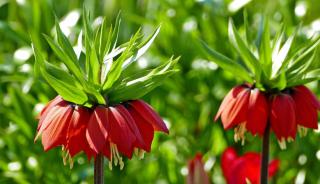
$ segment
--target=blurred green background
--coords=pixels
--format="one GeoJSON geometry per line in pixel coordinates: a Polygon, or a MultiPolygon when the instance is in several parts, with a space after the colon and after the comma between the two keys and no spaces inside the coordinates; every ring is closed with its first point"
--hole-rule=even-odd
{"type": "MultiPolygon", "coordinates": [[[[136,68],[152,68],[173,55],[181,57],[179,64],[180,72],[172,77],[144,98],[148,102],[161,114],[170,128],[170,136],[157,134],[152,146],[152,151],[142,160],[134,158],[130,161],[126,160],[125,168],[121,172],[117,167],[110,171],[106,168],[106,183],[154,183],[158,184],[177,183],[184,183],[187,172],[187,161],[198,152],[204,153],[205,167],[213,183],[220,184],[224,183],[220,165],[220,155],[228,145],[236,147],[241,154],[247,151],[260,151],[261,138],[249,136],[245,146],[233,142],[233,130],[225,132],[220,123],[213,123],[212,119],[223,97],[231,87],[240,82],[229,73],[223,71],[205,57],[198,40],[202,39],[215,49],[232,57],[236,57],[235,52],[230,49],[227,36],[227,24],[229,16],[233,18],[238,28],[243,28],[243,11],[247,11],[250,29],[255,35],[262,14],[268,14],[271,20],[271,26],[274,31],[284,22],[289,33],[300,25],[301,29],[297,42],[301,42],[320,31],[320,2],[316,0],[251,0],[131,0],[83,0],[0,0],[0,184],[23,183],[93,183],[93,163],[88,163],[83,154],[76,157],[74,167],[71,171],[68,166],[63,166],[61,150],[57,148],[45,153],[40,142],[33,142],[37,124],[35,116],[44,105],[57,94],[43,80],[38,78],[33,73],[34,58],[31,48],[30,36],[35,36],[52,61],[56,60],[52,52],[43,40],[42,33],[53,35],[54,19],[56,14],[64,32],[75,45],[81,26],[81,9],[84,3],[97,24],[100,16],[106,16],[111,24],[121,9],[122,23],[120,33],[120,43],[126,40],[141,27],[144,34],[150,34],[158,25],[162,25],[161,31],[150,50],[134,64],[136,68]]],[[[271,183],[320,184],[320,131],[309,132],[307,137],[299,138],[293,143],[289,143],[286,150],[281,150],[273,134],[271,143],[271,158],[279,158],[281,162],[280,170],[271,183]]],[[[308,85],[315,93],[320,94],[318,81],[308,85]]]]}

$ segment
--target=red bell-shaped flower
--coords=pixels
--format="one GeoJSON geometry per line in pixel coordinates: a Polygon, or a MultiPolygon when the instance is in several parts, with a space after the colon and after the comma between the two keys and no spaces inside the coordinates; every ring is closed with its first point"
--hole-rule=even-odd
{"type": "Polygon", "coordinates": [[[306,87],[301,85],[302,86],[297,86],[293,88],[292,95],[292,97],[296,105],[296,118],[297,124],[303,127],[308,128],[317,129],[318,127],[318,120],[317,111],[320,110],[320,103],[314,94],[306,87]]]}
{"type": "Polygon", "coordinates": [[[227,94],[222,103],[215,118],[216,121],[220,116],[222,122],[225,129],[229,129],[236,126],[235,131],[235,139],[236,141],[241,139],[244,140],[244,134],[247,130],[253,134],[253,135],[257,134],[262,135],[264,132],[266,126],[268,114],[268,106],[266,98],[264,94],[256,88],[253,88],[248,85],[241,85],[235,87],[227,94]]]}
{"type": "Polygon", "coordinates": [[[112,170],[112,163],[119,164],[122,170],[124,164],[122,160],[122,155],[130,159],[135,151],[142,158],[144,151],[150,152],[152,142],[154,135],[154,131],[160,131],[168,133],[168,130],[165,124],[158,114],[146,103],[141,100],[130,101],[113,106],[106,107],[100,106],[90,109],[72,104],[63,100],[59,95],[53,100],[43,109],[39,115],[39,119],[38,132],[35,140],[41,135],[43,144],[45,151],[58,146],[62,146],[66,153],[64,157],[64,162],[68,157],[72,165],[72,158],[81,151],[85,152],[89,160],[99,154],[105,155],[109,160],[109,166],[112,170]]]}

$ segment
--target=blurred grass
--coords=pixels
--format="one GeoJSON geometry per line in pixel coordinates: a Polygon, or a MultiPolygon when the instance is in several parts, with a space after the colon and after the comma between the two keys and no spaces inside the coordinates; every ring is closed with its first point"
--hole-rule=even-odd
{"type": "MultiPolygon", "coordinates": [[[[0,183],[92,183],[93,175],[92,162],[88,163],[83,155],[77,156],[72,170],[67,166],[63,166],[61,150],[57,148],[45,153],[39,141],[34,144],[33,139],[37,124],[35,116],[41,107],[57,94],[42,80],[36,77],[33,71],[34,59],[31,50],[30,36],[36,36],[38,42],[49,55],[50,61],[57,62],[42,37],[42,33],[52,35],[55,15],[61,21],[72,12],[79,13],[84,3],[90,11],[94,19],[99,16],[107,16],[110,22],[114,20],[119,10],[121,10],[123,19],[120,40],[127,40],[140,26],[145,33],[149,33],[161,23],[161,31],[150,51],[141,58],[134,67],[153,67],[172,55],[181,56],[180,65],[181,72],[168,80],[162,85],[144,98],[165,118],[170,128],[170,136],[158,134],[154,141],[152,150],[142,161],[135,158],[127,162],[123,172],[116,167],[112,172],[106,169],[106,182],[111,183],[184,183],[186,162],[197,152],[202,152],[207,160],[214,163],[209,169],[209,175],[214,183],[223,183],[219,161],[221,152],[229,145],[234,145],[240,152],[260,150],[261,139],[250,137],[245,146],[233,143],[233,131],[224,132],[220,123],[213,123],[212,119],[223,97],[231,87],[239,82],[229,73],[224,72],[206,58],[199,45],[199,38],[204,40],[220,52],[236,57],[230,48],[227,40],[227,23],[229,16],[234,19],[237,27],[243,27],[243,8],[231,4],[240,1],[222,0],[165,0],[161,1],[141,0],[134,1],[118,0],[83,1],[79,0],[68,1],[56,0],[0,0],[0,183]]],[[[267,13],[271,18],[272,28],[276,29],[282,23],[286,24],[289,32],[302,22],[302,31],[298,38],[301,42],[314,32],[319,31],[320,2],[313,0],[304,1],[286,0],[277,0],[273,1],[257,0],[245,5],[249,20],[250,29],[254,30],[258,28],[260,14],[267,13]],[[305,7],[305,16],[299,17],[296,9],[300,6],[305,7]]],[[[309,132],[308,136],[288,145],[285,151],[280,150],[274,137],[272,136],[271,155],[281,159],[281,169],[272,183],[293,183],[302,178],[304,183],[320,183],[319,171],[320,169],[319,132],[309,132]]],[[[70,31],[69,38],[75,43],[82,22],[81,21],[67,23],[66,29],[70,31]]],[[[315,82],[309,86],[320,95],[319,84],[315,82]]]]}

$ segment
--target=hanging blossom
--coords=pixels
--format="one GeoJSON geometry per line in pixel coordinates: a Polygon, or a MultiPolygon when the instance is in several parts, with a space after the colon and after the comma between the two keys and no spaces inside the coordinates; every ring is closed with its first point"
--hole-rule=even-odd
{"type": "Polygon", "coordinates": [[[141,100],[128,101],[114,106],[104,107],[106,106],[98,106],[92,109],[76,105],[63,100],[60,96],[56,96],[41,112],[39,118],[39,123],[35,140],[41,136],[44,149],[46,151],[58,146],[62,146],[65,152],[64,163],[68,158],[72,167],[73,162],[72,157],[83,151],[87,156],[89,160],[93,157],[95,158],[100,153],[106,156],[110,161],[109,166],[112,170],[112,161],[115,165],[119,164],[121,170],[124,165],[122,155],[130,159],[134,152],[142,159],[144,151],[150,152],[151,148],[151,144],[154,137],[154,131],[159,131],[169,133],[168,129],[163,121],[160,117],[148,104],[141,100]]]}
{"type": "Polygon", "coordinates": [[[260,33],[259,46],[249,43],[258,43],[245,37],[243,38],[236,29],[231,19],[229,22],[229,39],[231,44],[238,54],[239,58],[233,60],[208,47],[204,42],[203,45],[208,54],[208,57],[221,67],[235,75],[237,78],[246,82],[242,85],[238,85],[231,89],[229,93],[225,96],[215,117],[216,122],[220,117],[225,130],[234,128],[235,132],[234,137],[235,141],[240,141],[245,142],[245,133],[249,132],[253,135],[257,135],[262,136],[267,128],[271,127],[272,132],[274,132],[281,148],[286,148],[286,141],[291,141],[295,140],[297,131],[302,135],[306,135],[307,129],[317,129],[318,125],[317,121],[318,117],[317,113],[320,109],[320,103],[316,96],[304,84],[318,80],[317,71],[319,70],[319,66],[314,58],[316,53],[316,49],[320,42],[320,37],[316,37],[309,40],[305,40],[305,44],[296,46],[299,49],[294,52],[290,52],[296,33],[291,35],[286,41],[284,31],[280,32],[272,39],[269,33],[269,25],[268,20],[264,20],[260,33]]]}
{"type": "MultiPolygon", "coordinates": [[[[221,165],[223,174],[226,180],[227,184],[259,184],[260,173],[261,155],[258,153],[252,152],[248,152],[241,156],[238,156],[234,148],[230,147],[223,152],[221,159],[221,165]]],[[[268,173],[269,179],[275,175],[279,168],[280,161],[276,159],[271,161],[268,167],[268,173]]]]}
{"type": "Polygon", "coordinates": [[[258,134],[258,135],[262,136],[266,127],[267,121],[269,118],[271,124],[271,128],[279,141],[281,149],[286,147],[285,140],[292,141],[296,138],[296,134],[298,129],[301,135],[305,135],[307,131],[307,128],[314,129],[318,129],[317,112],[320,108],[320,103],[315,96],[309,89],[302,85],[287,89],[284,90],[278,93],[271,94],[267,94],[258,90],[257,88],[253,88],[246,84],[237,86],[228,93],[222,102],[215,118],[215,120],[221,117],[221,120],[225,129],[235,128],[235,133],[234,137],[235,141],[241,140],[244,144],[245,136],[245,132],[248,131],[254,135],[258,134]]]}
{"type": "Polygon", "coordinates": [[[45,36],[48,43],[57,56],[65,66],[67,70],[62,69],[46,61],[35,41],[33,47],[36,62],[35,69],[59,95],[47,104],[38,116],[39,122],[35,140],[41,137],[44,150],[46,151],[62,145],[64,164],[68,161],[73,165],[73,157],[82,151],[87,155],[88,159],[95,158],[99,155],[103,155],[109,159],[109,166],[111,170],[113,165],[119,165],[121,170],[124,166],[123,156],[131,159],[134,153],[141,159],[145,152],[150,152],[155,131],[170,133],[161,117],[154,111],[152,107],[140,98],[158,86],[168,77],[178,71],[174,67],[179,59],[172,59],[148,72],[132,75],[126,71],[129,65],[139,58],[150,46],[159,32],[159,28],[146,40],[141,40],[143,37],[139,31],[128,42],[118,46],[117,42],[120,20],[118,16],[114,27],[108,28],[106,19],[95,29],[91,28],[88,14],[84,10],[83,17],[84,33],[79,35],[78,45],[81,49],[81,53],[76,54],[67,38],[62,32],[58,23],[56,25],[57,44],[50,36],[45,36]],[[82,35],[85,39],[84,46],[82,44],[82,35]]]}
{"type": "Polygon", "coordinates": [[[197,153],[194,158],[189,161],[188,164],[188,174],[186,179],[186,183],[189,184],[209,184],[209,178],[205,170],[204,169],[204,165],[202,159],[202,154],[198,153],[197,153]]]}

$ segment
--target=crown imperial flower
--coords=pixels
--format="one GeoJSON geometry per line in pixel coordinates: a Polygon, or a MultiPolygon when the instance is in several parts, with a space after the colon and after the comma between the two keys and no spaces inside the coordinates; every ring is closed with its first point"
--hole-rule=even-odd
{"type": "Polygon", "coordinates": [[[50,47],[68,69],[64,70],[46,61],[42,54],[38,45],[34,41],[33,46],[36,62],[35,71],[40,74],[59,95],[51,101],[47,105],[39,114],[39,122],[35,140],[41,137],[45,152],[57,146],[62,146],[64,153],[64,162],[69,161],[71,167],[73,163],[72,158],[80,152],[84,152],[90,160],[93,156],[96,160],[98,155],[103,155],[109,159],[109,166],[112,170],[112,164],[119,165],[121,170],[124,165],[123,156],[130,159],[135,152],[141,159],[145,151],[150,152],[155,131],[170,133],[164,122],[151,106],[138,99],[160,85],[168,77],[178,71],[174,67],[179,59],[172,59],[148,72],[144,72],[132,75],[127,70],[128,66],[142,55],[150,46],[159,32],[160,26],[147,40],[141,41],[142,37],[139,30],[128,42],[118,46],[117,42],[120,20],[118,16],[115,26],[108,29],[105,19],[95,30],[91,28],[89,23],[88,14],[84,10],[83,15],[83,34],[79,34],[78,45],[82,48],[81,52],[76,54],[67,38],[62,32],[58,23],[56,23],[57,43],[48,36],[44,36],[50,47]],[[84,39],[84,46],[81,45],[84,39]]]}
{"type": "MultiPolygon", "coordinates": [[[[251,40],[243,39],[233,24],[232,20],[229,21],[229,27],[228,31],[231,44],[238,54],[240,63],[233,60],[221,54],[210,48],[203,42],[203,45],[211,59],[224,69],[231,72],[238,77],[246,82],[246,84],[234,87],[226,96],[222,102],[215,118],[216,121],[220,117],[225,129],[235,128],[235,140],[245,140],[245,132],[248,131],[255,135],[263,135],[267,127],[271,127],[279,142],[281,148],[285,148],[285,142],[295,140],[297,130],[305,136],[307,128],[318,129],[317,116],[317,112],[320,104],[315,95],[303,84],[318,80],[317,72],[319,68],[315,61],[314,56],[316,52],[316,48],[320,42],[320,37],[315,38],[311,41],[306,41],[306,44],[301,47],[295,52],[290,52],[297,33],[293,34],[284,42],[285,32],[279,32],[272,41],[269,32],[269,24],[266,18],[261,27],[258,42],[258,46],[251,40]]],[[[244,33],[248,34],[246,28],[244,33]]]]}

